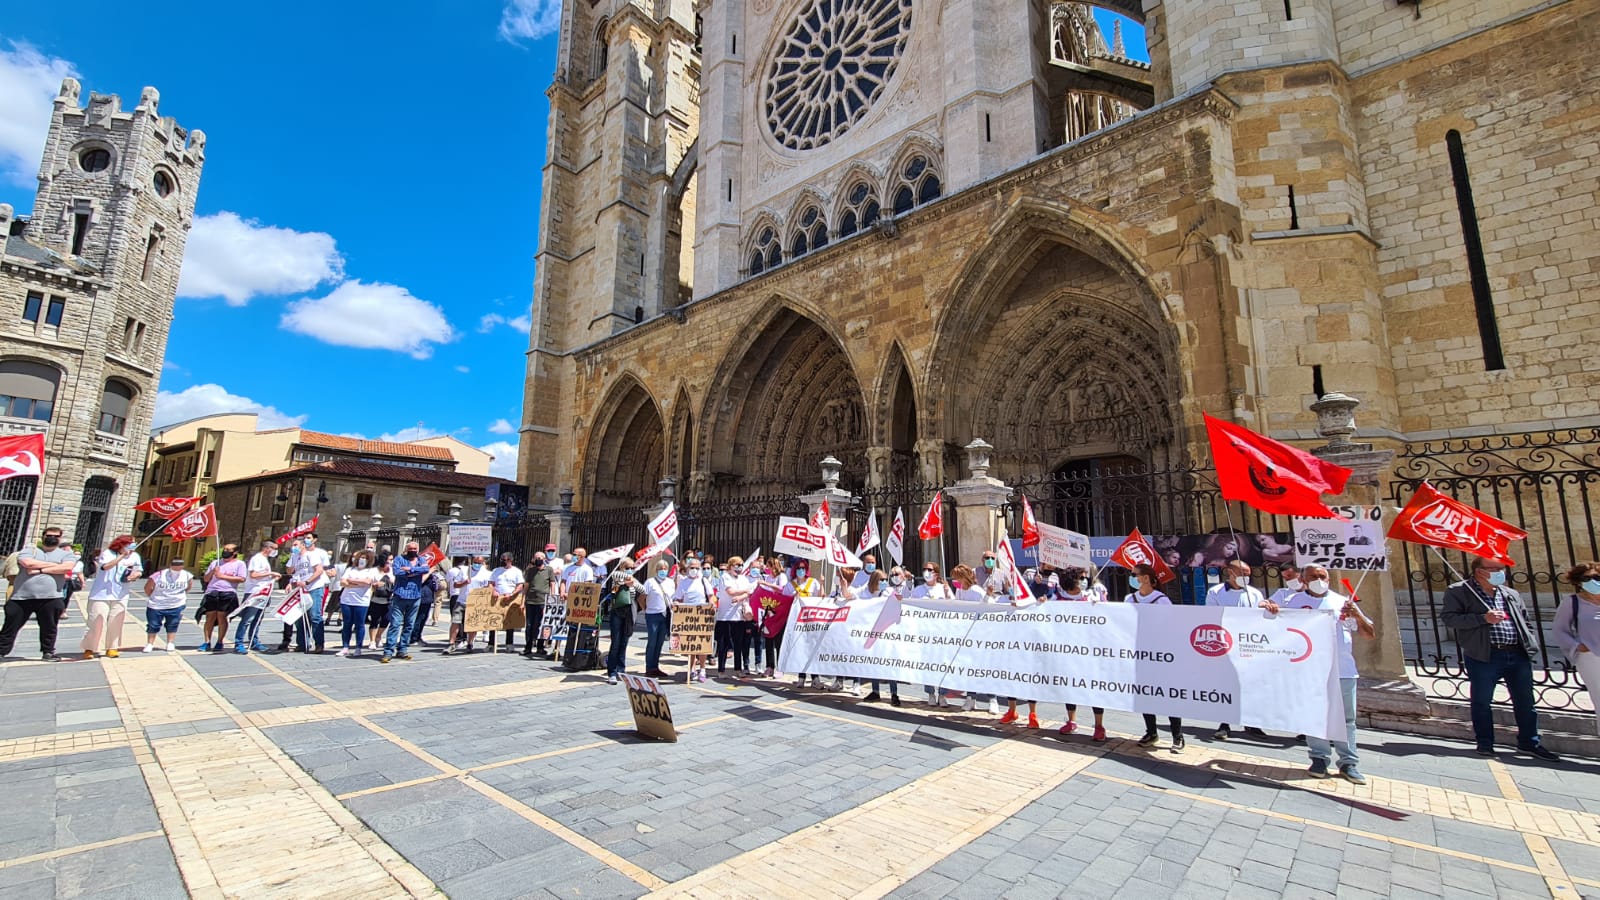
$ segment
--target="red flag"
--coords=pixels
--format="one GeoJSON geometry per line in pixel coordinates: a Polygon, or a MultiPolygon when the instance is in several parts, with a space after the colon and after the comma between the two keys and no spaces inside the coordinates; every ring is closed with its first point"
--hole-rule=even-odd
{"type": "Polygon", "coordinates": [[[1022,498],[1022,523],[1021,546],[1025,548],[1037,546],[1041,541],[1041,537],[1035,517],[1028,498],[1023,493],[1022,498]]]}
{"type": "Polygon", "coordinates": [[[45,449],[43,432],[12,437],[0,438],[0,482],[14,477],[31,476],[43,477],[44,471],[44,457],[45,449]]]}
{"type": "Polygon", "coordinates": [[[430,567],[437,567],[445,558],[444,552],[435,541],[429,545],[421,554],[421,559],[427,563],[430,567]]]}
{"type": "Polygon", "coordinates": [[[939,537],[943,532],[942,509],[942,490],[937,492],[927,512],[919,524],[918,529],[919,538],[923,540],[929,540],[939,537]]]}
{"type": "Polygon", "coordinates": [[[1241,501],[1263,512],[1314,518],[1331,518],[1336,516],[1321,500],[1322,493],[1341,493],[1352,471],[1325,461],[1306,452],[1233,424],[1205,415],[1205,421],[1220,488],[1224,499],[1241,501]]]}
{"type": "Polygon", "coordinates": [[[281,545],[289,542],[295,539],[315,532],[320,515],[316,515],[310,520],[297,526],[281,536],[277,539],[277,543],[281,545]]]}
{"type": "Polygon", "coordinates": [[[1009,577],[1012,584],[1014,606],[1029,606],[1037,601],[1018,566],[1006,530],[1002,526],[997,551],[1009,571],[1009,577]]]}
{"type": "Polygon", "coordinates": [[[217,535],[218,527],[213,504],[208,504],[187,512],[167,526],[164,532],[174,540],[179,541],[200,537],[217,535]]]}
{"type": "Polygon", "coordinates": [[[1126,568],[1131,569],[1140,564],[1152,566],[1158,583],[1164,584],[1173,580],[1177,577],[1167,563],[1157,555],[1153,548],[1136,528],[1110,556],[1111,561],[1126,568]]]}
{"type": "Polygon", "coordinates": [[[176,517],[193,506],[202,502],[203,497],[155,497],[137,504],[134,508],[137,511],[152,513],[163,519],[171,519],[176,517]]]}
{"type": "Polygon", "coordinates": [[[810,520],[810,524],[815,528],[831,534],[831,519],[828,502],[825,499],[816,512],[810,520]]]}
{"type": "Polygon", "coordinates": [[[760,628],[764,637],[773,638],[783,631],[786,626],[793,597],[786,595],[773,584],[763,582],[758,584],[748,600],[753,614],[760,623],[760,628]],[[765,610],[765,616],[760,615],[765,610]]]}
{"type": "Polygon", "coordinates": [[[1477,556],[1495,559],[1507,565],[1515,565],[1509,554],[1509,541],[1526,539],[1527,532],[1445,495],[1424,482],[1395,519],[1388,532],[1387,537],[1441,548],[1458,550],[1477,556]]]}

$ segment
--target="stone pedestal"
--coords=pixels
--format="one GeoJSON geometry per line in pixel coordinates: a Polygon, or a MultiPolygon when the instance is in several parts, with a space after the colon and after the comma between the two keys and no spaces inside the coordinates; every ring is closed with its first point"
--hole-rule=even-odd
{"type": "Polygon", "coordinates": [[[976,566],[984,552],[994,549],[998,541],[1000,512],[1009,497],[1010,489],[1003,481],[986,477],[964,479],[948,489],[947,493],[956,506],[955,520],[960,558],[946,561],[946,572],[959,562],[976,566]]]}
{"type": "Polygon", "coordinates": [[[549,542],[556,544],[559,553],[569,552],[574,547],[574,538],[575,514],[569,509],[559,509],[548,513],[546,517],[549,523],[549,542]]]}

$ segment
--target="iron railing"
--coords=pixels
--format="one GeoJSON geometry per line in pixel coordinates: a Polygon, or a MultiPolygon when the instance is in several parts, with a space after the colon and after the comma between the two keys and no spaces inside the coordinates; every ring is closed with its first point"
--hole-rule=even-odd
{"type": "Polygon", "coordinates": [[[549,542],[551,532],[549,520],[544,514],[525,512],[519,515],[502,518],[495,523],[492,531],[493,555],[496,560],[502,552],[511,552],[518,566],[527,566],[535,554],[543,550],[549,542]]]}
{"type": "MultiPolygon", "coordinates": [[[[924,541],[918,537],[918,528],[936,495],[949,486],[931,482],[917,482],[907,480],[861,491],[848,513],[850,549],[856,549],[868,515],[876,512],[880,537],[887,537],[898,511],[903,511],[904,531],[903,541],[904,565],[915,579],[925,562],[934,562],[946,573],[958,563],[976,564],[977,560],[961,560],[953,503],[947,494],[940,497],[944,527],[941,538],[924,541]]],[[[873,551],[880,566],[887,568],[893,563],[881,541],[879,547],[873,551]]]]}

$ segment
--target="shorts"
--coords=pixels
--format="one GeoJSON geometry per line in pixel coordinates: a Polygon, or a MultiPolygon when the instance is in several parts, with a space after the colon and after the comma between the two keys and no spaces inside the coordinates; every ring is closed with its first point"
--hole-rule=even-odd
{"type": "Polygon", "coordinates": [[[178,630],[182,619],[183,607],[167,609],[146,609],[147,629],[147,635],[154,635],[163,630],[173,634],[178,630]]]}
{"type": "Polygon", "coordinates": [[[367,612],[367,625],[368,629],[386,627],[390,621],[390,603],[370,603],[367,612]]]}
{"type": "Polygon", "coordinates": [[[451,603],[450,620],[453,625],[464,626],[465,622],[466,606],[465,602],[455,601],[451,603]]]}
{"type": "Polygon", "coordinates": [[[234,592],[214,591],[204,595],[200,609],[202,613],[218,612],[230,615],[239,605],[238,595],[234,592]]]}

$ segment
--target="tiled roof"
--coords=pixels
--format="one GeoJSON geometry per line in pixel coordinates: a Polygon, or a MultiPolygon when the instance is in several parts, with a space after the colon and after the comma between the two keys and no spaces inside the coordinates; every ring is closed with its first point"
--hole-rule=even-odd
{"type": "Polygon", "coordinates": [[[313,478],[339,478],[348,480],[410,483],[431,485],[443,488],[457,488],[481,490],[493,484],[503,483],[504,479],[414,467],[338,459],[310,465],[302,465],[232,480],[225,484],[236,484],[301,476],[313,478]]]}
{"type": "Polygon", "coordinates": [[[92,275],[98,273],[94,267],[80,260],[64,256],[52,250],[32,243],[21,236],[5,236],[4,241],[4,255],[20,258],[35,266],[43,268],[65,269],[79,275],[92,275]]]}
{"type": "Polygon", "coordinates": [[[309,446],[398,457],[410,457],[454,462],[454,455],[446,448],[415,444],[360,439],[302,429],[300,433],[300,443],[309,446]]]}

